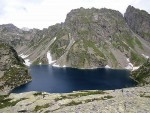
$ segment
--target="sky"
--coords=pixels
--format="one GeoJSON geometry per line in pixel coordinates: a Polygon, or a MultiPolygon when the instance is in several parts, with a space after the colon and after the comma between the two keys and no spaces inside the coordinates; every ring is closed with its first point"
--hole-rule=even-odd
{"type": "Polygon", "coordinates": [[[106,7],[104,8],[114,9],[119,11],[123,14],[124,14],[126,9],[129,6],[127,5],[131,5],[137,8],[145,10],[150,13],[150,0],[0,0],[0,24],[6,24],[11,23],[20,28],[26,27],[29,28],[36,28],[41,29],[46,28],[51,25],[55,25],[53,24],[64,22],[67,14],[68,13],[73,9],[79,8],[82,7],[86,8],[90,8],[94,7],[100,9],[106,7]]]}

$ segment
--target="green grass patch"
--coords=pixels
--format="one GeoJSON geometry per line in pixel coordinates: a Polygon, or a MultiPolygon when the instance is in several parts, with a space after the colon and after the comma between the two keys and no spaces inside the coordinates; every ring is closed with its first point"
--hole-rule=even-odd
{"type": "Polygon", "coordinates": [[[140,42],[138,38],[135,37],[135,41],[136,43],[139,47],[139,48],[143,49],[142,43],[140,42]]]}
{"type": "Polygon", "coordinates": [[[78,33],[79,37],[84,38],[88,36],[90,32],[89,30],[82,30],[78,31],[78,33]]]}
{"type": "Polygon", "coordinates": [[[71,99],[79,97],[91,95],[102,94],[108,94],[106,92],[99,90],[97,91],[82,91],[78,93],[71,94],[65,95],[61,95],[60,97],[53,99],[56,101],[62,100],[65,99],[71,99]]]}
{"type": "Polygon", "coordinates": [[[66,29],[62,29],[58,31],[56,35],[57,38],[60,38],[69,33],[68,32],[66,29]]]}
{"type": "Polygon", "coordinates": [[[65,106],[72,106],[82,104],[82,102],[71,101],[71,103],[70,101],[67,105],[66,103],[65,106]]]}
{"type": "Polygon", "coordinates": [[[22,98],[18,100],[14,101],[13,102],[11,98],[8,98],[8,95],[0,95],[0,109],[7,107],[15,106],[17,103],[23,100],[28,99],[26,98],[22,98]]]}
{"type": "Polygon", "coordinates": [[[121,41],[121,46],[127,51],[129,51],[130,48],[129,47],[126,43],[121,41]]]}
{"type": "Polygon", "coordinates": [[[146,59],[142,56],[135,52],[131,50],[131,59],[130,57],[132,64],[133,62],[134,66],[138,66],[144,63],[145,61],[146,63],[146,59]]]}
{"type": "Polygon", "coordinates": [[[145,95],[145,93],[141,94],[140,93],[140,97],[150,98],[150,96],[149,95],[145,95]]]}
{"type": "Polygon", "coordinates": [[[56,59],[57,59],[62,56],[65,52],[65,50],[69,44],[70,42],[68,37],[68,41],[67,39],[57,38],[53,44],[51,45],[49,49],[51,50],[51,54],[56,54],[56,59]],[[56,42],[56,40],[57,40],[57,41],[56,42]]]}
{"type": "Polygon", "coordinates": [[[110,99],[115,97],[108,95],[100,98],[96,98],[90,99],[85,100],[85,103],[92,102],[98,100],[105,100],[110,99]]]}
{"type": "Polygon", "coordinates": [[[118,63],[116,58],[115,57],[112,52],[109,52],[109,56],[111,60],[112,58],[113,66],[116,67],[117,67],[118,63]]]}
{"type": "Polygon", "coordinates": [[[32,95],[37,96],[43,95],[42,92],[37,92],[32,95]]]}
{"type": "Polygon", "coordinates": [[[94,42],[88,40],[84,40],[84,45],[86,49],[89,47],[93,48],[95,53],[99,55],[101,58],[106,59],[103,53],[96,47],[94,42]]]}
{"type": "Polygon", "coordinates": [[[40,106],[36,106],[34,110],[36,112],[42,109],[47,108],[51,105],[48,104],[47,104],[40,106]]]}
{"type": "Polygon", "coordinates": [[[70,98],[70,97],[62,95],[60,97],[53,99],[56,101],[57,101],[70,98]]]}
{"type": "Polygon", "coordinates": [[[105,99],[110,99],[114,97],[112,96],[108,95],[103,97],[105,99]]]}
{"type": "Polygon", "coordinates": [[[67,95],[73,97],[78,97],[91,95],[100,94],[106,94],[106,92],[99,90],[97,91],[90,91],[78,93],[72,94],[67,95]]]}
{"type": "Polygon", "coordinates": [[[92,102],[98,100],[105,100],[110,99],[115,97],[108,95],[100,98],[97,98],[87,99],[82,102],[83,101],[73,101],[73,100],[67,104],[64,105],[66,106],[71,106],[78,105],[84,103],[92,102]]]}
{"type": "Polygon", "coordinates": [[[134,71],[131,73],[133,77],[138,83],[139,84],[141,85],[150,84],[149,82],[150,76],[150,71],[149,73],[150,66],[150,62],[148,59],[147,62],[144,63],[139,69],[134,71]]]}
{"type": "MultiPolygon", "coordinates": [[[[119,42],[120,40],[125,41],[128,46],[134,49],[135,41],[134,42],[134,37],[131,36],[130,32],[126,31],[124,31],[124,32],[118,35],[117,34],[113,35],[114,42],[115,40],[116,42],[116,43],[120,45],[121,47],[122,45],[121,46],[122,43],[119,42]],[[120,44],[119,44],[119,43],[120,43],[120,44]]],[[[128,49],[126,47],[125,45],[125,49],[128,49]]],[[[115,46],[116,46],[116,45],[115,44],[115,46]]]]}
{"type": "Polygon", "coordinates": [[[6,49],[10,46],[6,45],[8,44],[0,43],[0,48],[4,48],[6,49]]]}

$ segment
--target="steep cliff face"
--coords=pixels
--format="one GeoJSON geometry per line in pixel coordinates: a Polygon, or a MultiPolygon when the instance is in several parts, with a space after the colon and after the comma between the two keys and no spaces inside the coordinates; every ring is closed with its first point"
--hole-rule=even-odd
{"type": "Polygon", "coordinates": [[[15,50],[10,46],[6,44],[0,42],[0,94],[6,94],[14,88],[23,84],[26,83],[31,80],[31,78],[28,73],[28,71],[24,64],[23,65],[24,60],[22,58],[18,57],[18,56],[15,50]]]}
{"type": "MultiPolygon", "coordinates": [[[[32,29],[34,30],[24,31],[19,31],[24,33],[21,35],[25,38],[19,38],[21,39],[26,39],[24,32],[26,32],[30,38],[26,41],[20,41],[25,44],[19,44],[16,49],[20,56],[25,59],[25,64],[29,65],[32,64],[50,64],[56,66],[61,66],[61,67],[65,66],[79,68],[95,68],[102,67],[121,68],[134,69],[142,64],[150,55],[150,43],[145,41],[145,40],[134,33],[127,24],[123,16],[120,12],[113,10],[104,8],[100,9],[93,8],[89,9],[80,8],[76,9],[70,11],[67,15],[65,22],[51,26],[47,29],[40,30],[32,29]]],[[[11,35],[14,33],[11,29],[11,35]]],[[[5,34],[10,34],[10,32],[6,32],[5,34]]]]}
{"type": "Polygon", "coordinates": [[[145,61],[145,57],[142,55],[150,56],[149,52],[150,48],[140,37],[137,37],[135,33],[131,31],[126,22],[124,18],[120,12],[113,10],[104,8],[102,9],[94,9],[96,8],[88,9],[81,8],[79,9],[75,9],[68,13],[66,19],[64,23],[58,24],[51,26],[47,29],[43,29],[41,37],[36,39],[40,39],[31,44],[24,50],[18,53],[24,56],[26,60],[28,60],[33,64],[44,64],[51,63],[56,66],[64,66],[80,68],[86,68],[105,67],[105,66],[113,68],[127,68],[132,69],[136,66],[140,65],[145,61]]]}
{"type": "Polygon", "coordinates": [[[146,40],[150,42],[150,13],[149,15],[146,11],[137,9],[132,6],[128,6],[128,7],[125,14],[124,15],[127,22],[131,29],[136,33],[146,40]]]}

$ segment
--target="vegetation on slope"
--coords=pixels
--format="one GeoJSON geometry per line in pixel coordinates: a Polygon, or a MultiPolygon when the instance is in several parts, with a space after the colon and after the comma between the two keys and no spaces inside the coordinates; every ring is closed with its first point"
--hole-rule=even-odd
{"type": "Polygon", "coordinates": [[[150,59],[148,59],[139,69],[132,72],[132,75],[135,80],[140,84],[138,85],[143,85],[150,84],[150,59]]]}
{"type": "Polygon", "coordinates": [[[27,67],[23,64],[23,59],[19,58],[15,50],[10,46],[6,44],[2,43],[0,43],[0,73],[1,71],[3,72],[0,78],[0,93],[5,93],[6,90],[6,94],[7,93],[14,88],[23,84],[26,83],[31,80],[31,76],[29,76],[27,67]]]}

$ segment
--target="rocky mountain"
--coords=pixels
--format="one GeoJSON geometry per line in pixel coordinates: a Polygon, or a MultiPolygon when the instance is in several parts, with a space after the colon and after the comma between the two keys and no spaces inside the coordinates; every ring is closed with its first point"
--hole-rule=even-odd
{"type": "Polygon", "coordinates": [[[126,68],[133,69],[141,65],[145,60],[146,62],[145,56],[147,59],[150,55],[149,50],[150,52],[150,47],[149,43],[144,40],[131,30],[129,26],[127,25],[125,20],[123,16],[120,12],[113,10],[104,8],[100,9],[94,9],[96,8],[88,9],[81,8],[79,9],[75,9],[68,13],[66,19],[64,23],[58,24],[51,26],[47,29],[44,29],[41,34],[42,34],[40,39],[36,41],[32,40],[30,44],[25,48],[19,51],[18,52],[28,61],[33,64],[52,64],[55,66],[59,66],[64,67],[62,66],[81,68],[92,68],[101,67],[122,68],[126,68]]]}
{"type": "MultiPolygon", "coordinates": [[[[1,32],[1,38],[6,41],[6,39],[11,40],[15,40],[15,38],[12,38],[12,34],[18,34],[23,38],[19,37],[20,42],[15,48],[20,56],[25,59],[25,65],[38,64],[50,64],[54,66],[66,67],[85,68],[96,68],[100,67],[115,68],[124,68],[133,70],[137,68],[146,61],[146,60],[150,55],[150,43],[146,39],[139,35],[136,31],[132,30],[131,23],[133,24],[134,20],[130,22],[128,22],[127,15],[129,11],[128,10],[131,6],[130,5],[125,15],[125,19],[120,12],[113,10],[104,8],[100,9],[93,8],[87,9],[82,8],[71,10],[67,15],[65,22],[51,26],[49,28],[41,30],[33,29],[25,31],[20,29],[14,30],[18,32],[11,31],[7,32],[1,32]],[[11,39],[6,38],[5,40],[3,34],[7,35],[8,34],[10,35],[11,39]],[[28,40],[25,39],[28,37],[28,40]]],[[[144,20],[145,23],[148,20],[144,20]]],[[[143,11],[138,10],[142,13],[143,11]]]]}
{"type": "Polygon", "coordinates": [[[19,47],[27,44],[28,44],[29,41],[35,37],[33,36],[38,36],[35,34],[39,34],[37,32],[41,30],[34,29],[30,30],[26,30],[20,29],[15,26],[12,24],[2,24],[4,25],[0,25],[0,41],[4,43],[6,43],[14,47],[14,48],[18,48],[16,47],[21,48],[19,47]]]}
{"type": "Polygon", "coordinates": [[[124,15],[127,22],[127,23],[133,31],[146,40],[150,42],[150,13],[149,15],[146,11],[134,8],[133,6],[128,6],[127,10],[126,11],[125,15],[124,15]]]}
{"type": "Polygon", "coordinates": [[[13,49],[14,48],[6,44],[0,42],[0,94],[5,94],[9,93],[12,89],[16,87],[26,83],[30,81],[31,80],[31,76],[28,74],[28,70],[24,64],[23,65],[24,60],[22,58],[18,57],[17,52],[13,49]]]}

